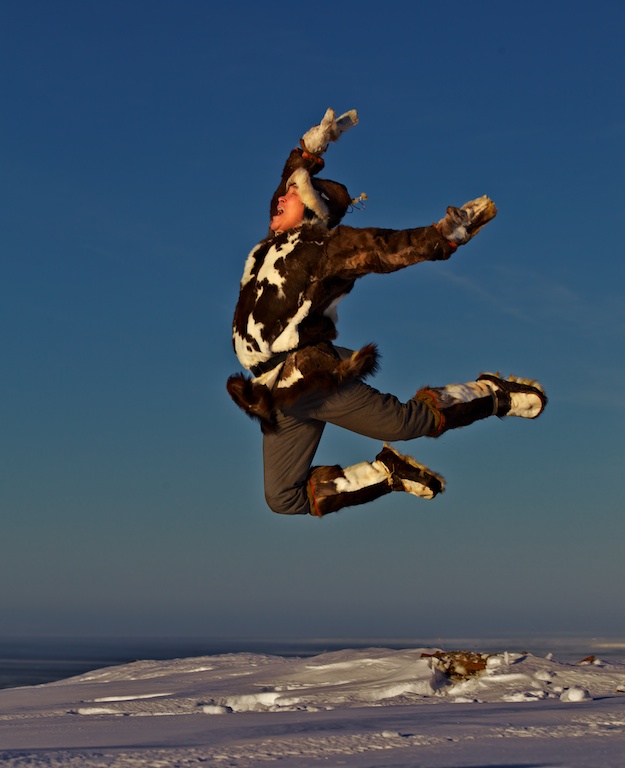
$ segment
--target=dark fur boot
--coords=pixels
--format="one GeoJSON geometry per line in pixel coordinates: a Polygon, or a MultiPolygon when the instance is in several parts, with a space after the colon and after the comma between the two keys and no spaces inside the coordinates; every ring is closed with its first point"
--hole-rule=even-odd
{"type": "Polygon", "coordinates": [[[438,388],[425,387],[416,393],[415,398],[424,402],[433,413],[435,420],[435,427],[429,436],[436,437],[451,429],[459,428],[494,415],[499,417],[514,416],[533,419],[542,413],[547,403],[547,398],[538,382],[511,376],[506,380],[494,374],[481,374],[477,381],[461,384],[448,385],[438,388]]]}
{"type": "Polygon", "coordinates": [[[308,498],[312,515],[320,517],[348,506],[363,504],[376,499],[393,491],[402,491],[426,499],[431,499],[444,490],[444,479],[410,457],[402,455],[386,443],[374,462],[364,462],[344,469],[337,465],[315,467],[310,470],[307,486],[308,498]]]}
{"type": "Polygon", "coordinates": [[[357,465],[343,469],[339,465],[313,467],[310,472],[307,487],[308,496],[312,515],[320,517],[348,506],[363,504],[376,499],[391,492],[388,473],[382,466],[376,466],[377,462],[371,463],[363,462],[357,465]]]}

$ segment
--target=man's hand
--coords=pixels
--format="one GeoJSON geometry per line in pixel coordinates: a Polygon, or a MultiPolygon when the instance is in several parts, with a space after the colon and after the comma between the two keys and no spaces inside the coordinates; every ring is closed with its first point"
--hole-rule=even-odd
{"type": "Polygon", "coordinates": [[[335,142],[344,132],[358,123],[358,118],[356,110],[350,110],[336,119],[334,109],[328,108],[320,124],[312,127],[305,133],[301,140],[302,148],[309,153],[317,156],[323,154],[326,150],[330,142],[335,142]]]}
{"type": "Polygon", "coordinates": [[[448,207],[446,216],[435,225],[444,238],[455,245],[461,245],[466,243],[479,232],[479,230],[495,217],[497,213],[497,208],[491,199],[485,195],[481,197],[466,203],[460,208],[448,207]]]}

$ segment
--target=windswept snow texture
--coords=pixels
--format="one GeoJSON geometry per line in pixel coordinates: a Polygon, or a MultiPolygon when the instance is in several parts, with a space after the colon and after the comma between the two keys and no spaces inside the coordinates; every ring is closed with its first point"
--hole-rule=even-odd
{"type": "Polygon", "coordinates": [[[393,650],[375,648],[334,652],[305,659],[242,653],[171,661],[145,661],[109,668],[51,684],[0,691],[0,766],[48,767],[155,768],[222,766],[229,768],[261,768],[277,764],[283,768],[305,768],[319,765],[364,768],[440,768],[454,766],[598,766],[614,768],[625,764],[625,664],[590,658],[577,665],[510,651],[499,655],[436,653],[436,649],[393,650]]]}

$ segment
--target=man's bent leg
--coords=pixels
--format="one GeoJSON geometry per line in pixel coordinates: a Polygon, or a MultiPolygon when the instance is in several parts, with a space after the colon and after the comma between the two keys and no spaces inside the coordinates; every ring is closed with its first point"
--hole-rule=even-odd
{"type": "Polygon", "coordinates": [[[324,422],[308,419],[299,419],[288,415],[278,414],[278,427],[277,432],[263,435],[263,447],[265,498],[272,511],[281,514],[308,514],[310,510],[306,485],[311,465],[324,429],[324,422]]]}
{"type": "MultiPolygon", "coordinates": [[[[429,500],[444,490],[444,479],[407,455],[399,454],[392,446],[385,445],[373,462],[362,462],[351,467],[329,466],[311,468],[308,485],[311,513],[320,517],[344,507],[366,503],[394,491],[404,491],[429,500]]],[[[302,410],[317,419],[375,439],[386,440],[406,440],[428,434],[434,426],[434,418],[429,408],[422,401],[413,400],[403,403],[392,395],[382,393],[359,381],[354,381],[325,398],[310,398],[295,406],[294,410],[302,410]]]]}

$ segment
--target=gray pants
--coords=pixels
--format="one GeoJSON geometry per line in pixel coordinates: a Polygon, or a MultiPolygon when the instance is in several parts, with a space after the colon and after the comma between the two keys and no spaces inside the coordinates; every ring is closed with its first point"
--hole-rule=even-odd
{"type": "Polygon", "coordinates": [[[391,394],[384,394],[360,381],[352,381],[330,395],[309,395],[278,414],[278,429],[276,433],[264,435],[263,444],[265,495],[269,507],[275,512],[283,514],[308,514],[310,510],[306,489],[307,477],[327,422],[379,441],[399,441],[413,439],[430,433],[434,424],[433,412],[422,402],[413,398],[403,403],[391,394]]]}

